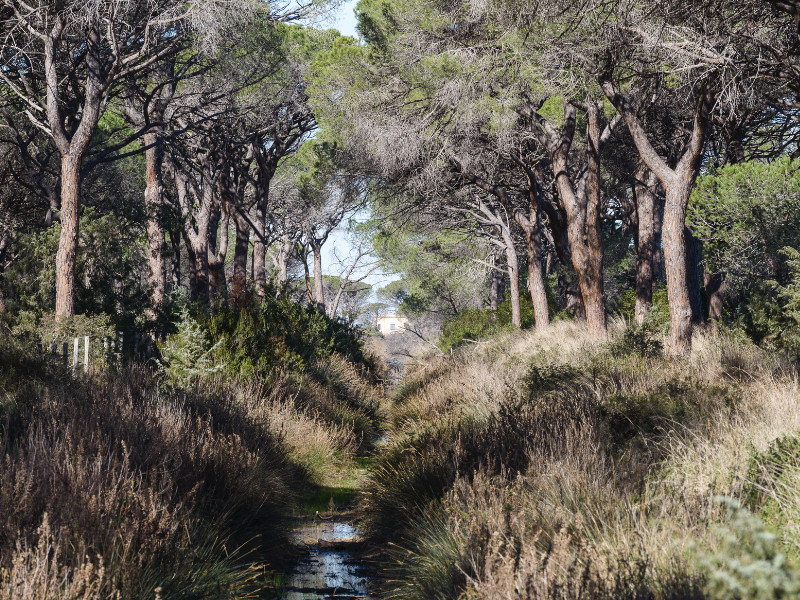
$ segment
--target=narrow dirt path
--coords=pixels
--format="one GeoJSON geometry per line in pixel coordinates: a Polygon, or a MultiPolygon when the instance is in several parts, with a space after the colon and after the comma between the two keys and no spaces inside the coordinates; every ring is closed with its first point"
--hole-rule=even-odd
{"type": "Polygon", "coordinates": [[[361,542],[357,527],[347,521],[346,515],[340,516],[333,513],[329,520],[302,521],[292,534],[292,538],[298,548],[303,549],[303,554],[296,560],[293,568],[289,575],[283,596],[284,600],[371,599],[370,588],[374,581],[369,568],[361,558],[361,542]]]}

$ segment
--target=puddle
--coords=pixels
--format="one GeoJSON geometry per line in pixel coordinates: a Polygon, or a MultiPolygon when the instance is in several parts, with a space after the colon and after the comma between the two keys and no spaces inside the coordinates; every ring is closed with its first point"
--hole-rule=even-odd
{"type": "Polygon", "coordinates": [[[369,590],[370,579],[365,568],[357,557],[351,550],[352,544],[359,541],[357,529],[347,523],[321,521],[314,523],[304,523],[292,533],[292,541],[298,546],[306,549],[306,555],[298,559],[288,578],[287,585],[282,596],[284,600],[356,599],[370,599],[369,590]]]}

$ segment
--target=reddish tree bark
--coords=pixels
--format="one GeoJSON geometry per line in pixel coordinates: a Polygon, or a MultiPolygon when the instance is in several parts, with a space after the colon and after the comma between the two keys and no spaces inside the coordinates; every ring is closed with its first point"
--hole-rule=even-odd
{"type": "Polygon", "coordinates": [[[79,224],[79,211],[81,183],[80,178],[80,161],[82,157],[78,158],[68,153],[61,160],[61,211],[60,215],[61,229],[55,264],[56,292],[56,317],[70,316],[75,314],[74,304],[75,282],[75,260],[77,251],[79,224]]]}
{"type": "Polygon", "coordinates": [[[57,68],[57,48],[65,27],[64,16],[56,12],[53,28],[45,38],[45,74],[47,89],[47,116],[54,142],[61,156],[61,231],[55,264],[56,286],[56,300],[55,313],[57,318],[74,315],[75,273],[75,258],[77,253],[81,188],[81,171],[85,154],[104,108],[105,92],[112,80],[110,73],[103,77],[104,70],[96,53],[99,47],[100,37],[95,25],[88,30],[87,45],[90,51],[86,52],[87,73],[83,103],[79,124],[72,135],[68,133],[62,111],[57,68]]]}
{"type": "Polygon", "coordinates": [[[592,97],[588,96],[584,107],[588,117],[586,163],[586,169],[578,183],[572,181],[569,171],[569,153],[575,133],[576,117],[574,103],[564,102],[564,124],[560,136],[548,121],[539,115],[533,105],[526,101],[517,110],[528,122],[537,138],[549,155],[560,202],[567,216],[567,234],[572,262],[575,269],[584,306],[589,334],[594,337],[604,337],[606,329],[606,313],[603,283],[603,248],[601,231],[599,173],[600,155],[619,119],[612,120],[601,133],[599,122],[599,108],[592,97]]]}
{"type": "Polygon", "coordinates": [[[648,169],[644,165],[640,165],[635,175],[633,200],[634,204],[631,219],[635,234],[634,238],[637,255],[637,265],[635,291],[636,297],[634,318],[636,325],[642,325],[652,301],[654,273],[655,241],[655,202],[657,179],[654,173],[648,169]]]}
{"type": "Polygon", "coordinates": [[[642,159],[661,181],[666,193],[663,229],[663,241],[670,311],[670,353],[674,355],[685,355],[691,351],[692,324],[692,302],[687,277],[687,242],[685,234],[685,220],[689,197],[695,181],[698,163],[705,143],[711,100],[711,94],[704,87],[696,108],[691,136],[683,155],[674,169],[670,168],[665,159],[660,156],[651,144],[634,107],[626,95],[622,94],[604,73],[599,75],[598,80],[605,94],[623,118],[642,159]]]}
{"type": "Polygon", "coordinates": [[[145,151],[146,173],[145,204],[147,219],[146,227],[147,235],[147,254],[149,269],[148,281],[151,295],[150,305],[148,309],[148,319],[155,320],[162,311],[166,293],[166,266],[164,257],[165,231],[162,223],[163,199],[163,178],[162,174],[163,154],[163,149],[160,142],[160,136],[154,133],[148,133],[143,136],[143,144],[149,148],[145,151]]]}

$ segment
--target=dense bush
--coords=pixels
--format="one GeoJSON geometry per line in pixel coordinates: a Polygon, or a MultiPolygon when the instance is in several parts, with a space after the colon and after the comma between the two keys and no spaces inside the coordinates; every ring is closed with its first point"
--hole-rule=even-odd
{"type": "MultiPolygon", "coordinates": [[[[488,309],[480,309],[464,310],[460,314],[445,321],[442,327],[442,331],[438,344],[439,348],[445,352],[469,342],[484,340],[504,331],[509,331],[513,330],[511,307],[510,298],[500,304],[495,312],[488,309]]],[[[520,295],[521,325],[522,329],[529,329],[535,325],[535,316],[533,304],[529,296],[524,293],[520,295]]]]}
{"type": "Polygon", "coordinates": [[[713,552],[701,552],[697,560],[698,565],[706,577],[706,588],[708,600],[777,600],[796,597],[800,592],[800,575],[787,560],[786,554],[781,551],[778,537],[764,526],[759,519],[730,499],[720,498],[728,509],[728,522],[716,527],[714,532],[720,543],[713,552]]]}
{"type": "MultiPolygon", "coordinates": [[[[133,328],[137,318],[141,323],[148,300],[145,275],[146,259],[144,250],[138,242],[139,227],[132,222],[130,215],[99,214],[93,207],[86,207],[80,219],[75,272],[75,314],[96,315],[115,315],[118,327],[133,328]]],[[[12,315],[25,311],[39,315],[47,315],[55,304],[55,266],[53,260],[57,250],[61,227],[57,222],[48,228],[25,235],[20,235],[15,245],[18,258],[9,271],[3,274],[3,282],[13,285],[13,299],[7,299],[6,305],[12,315]]]]}
{"type": "MultiPolygon", "coordinates": [[[[652,303],[648,310],[647,316],[647,320],[651,327],[662,333],[666,333],[669,328],[669,307],[666,286],[660,284],[653,294],[652,303]]],[[[635,289],[629,287],[624,293],[621,299],[616,305],[616,311],[630,323],[634,322],[636,298],[636,294],[635,289]]]]}
{"type": "Polygon", "coordinates": [[[749,336],[759,344],[765,344],[786,353],[795,360],[800,360],[800,252],[788,247],[783,249],[789,273],[789,280],[784,287],[773,281],[769,281],[753,288],[748,298],[748,303],[739,307],[737,312],[738,322],[749,336]]]}
{"type": "Polygon", "coordinates": [[[360,332],[352,326],[329,318],[313,306],[296,303],[284,295],[275,296],[270,288],[264,298],[255,298],[243,308],[223,306],[214,316],[201,322],[210,343],[215,344],[214,359],[224,365],[228,373],[248,378],[257,373],[267,376],[279,369],[287,369],[302,373],[304,366],[335,353],[356,364],[371,365],[364,352],[360,332]]]}

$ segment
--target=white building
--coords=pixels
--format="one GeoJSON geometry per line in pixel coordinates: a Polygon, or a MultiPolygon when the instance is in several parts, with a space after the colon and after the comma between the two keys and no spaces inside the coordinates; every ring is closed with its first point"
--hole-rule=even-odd
{"type": "Polygon", "coordinates": [[[385,335],[391,334],[397,332],[402,331],[404,327],[408,326],[408,321],[403,317],[392,314],[380,314],[374,316],[373,323],[377,331],[385,335]]]}

